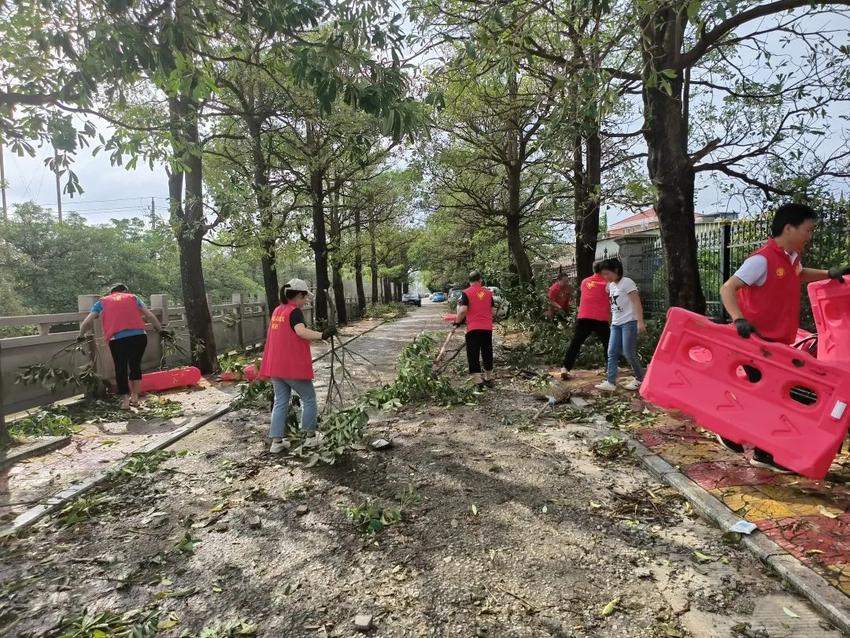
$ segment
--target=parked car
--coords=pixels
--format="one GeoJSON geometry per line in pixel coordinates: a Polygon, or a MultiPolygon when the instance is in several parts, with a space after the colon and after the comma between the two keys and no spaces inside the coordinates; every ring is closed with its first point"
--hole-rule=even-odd
{"type": "Polygon", "coordinates": [[[459,289],[451,289],[448,294],[448,301],[459,301],[461,297],[463,291],[459,289]]]}
{"type": "Polygon", "coordinates": [[[410,305],[421,306],[421,301],[420,296],[416,293],[404,293],[402,296],[401,301],[403,304],[410,305]]]}
{"type": "Polygon", "coordinates": [[[442,292],[434,292],[431,296],[431,301],[438,303],[442,302],[446,302],[447,300],[446,294],[442,292]]]}

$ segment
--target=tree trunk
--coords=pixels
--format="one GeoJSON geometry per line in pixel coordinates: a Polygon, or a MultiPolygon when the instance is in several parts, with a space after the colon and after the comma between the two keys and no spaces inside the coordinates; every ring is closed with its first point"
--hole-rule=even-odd
{"type": "Polygon", "coordinates": [[[388,278],[384,277],[383,280],[383,303],[390,303],[392,300],[392,287],[391,282],[388,278]]]}
{"type": "Polygon", "coordinates": [[[521,182],[522,168],[524,161],[524,146],[522,142],[522,132],[520,128],[520,109],[518,99],[518,84],[515,72],[511,72],[508,77],[507,87],[511,102],[511,108],[508,116],[507,127],[506,162],[505,166],[508,195],[508,207],[506,225],[507,238],[509,249],[520,283],[525,284],[530,283],[533,278],[532,268],[522,240],[521,231],[521,182]]]}
{"type": "Polygon", "coordinates": [[[328,271],[328,255],[326,229],[325,225],[323,175],[321,171],[312,171],[311,176],[311,193],[312,205],[313,239],[311,246],[314,252],[316,279],[316,287],[314,303],[314,320],[317,325],[324,325],[328,317],[326,289],[330,286],[328,271]]]}
{"type": "Polygon", "coordinates": [[[370,220],[369,226],[370,246],[370,263],[371,285],[371,303],[379,303],[379,277],[376,240],[376,230],[374,220],[370,220]]]}
{"type": "Polygon", "coordinates": [[[279,282],[276,267],[276,231],[274,220],[272,194],[269,181],[269,172],[262,146],[260,126],[250,114],[245,114],[245,119],[251,136],[253,165],[253,185],[259,216],[260,246],[262,251],[261,258],[262,273],[267,304],[267,310],[270,316],[279,303],[279,282]]]}
{"type": "Polygon", "coordinates": [[[520,218],[517,216],[509,216],[506,221],[506,229],[508,245],[516,271],[517,277],[520,284],[526,284],[531,282],[533,278],[533,271],[522,241],[520,218]]]}
{"type": "Polygon", "coordinates": [[[366,300],[363,276],[363,264],[361,238],[361,214],[359,209],[354,210],[354,229],[355,235],[354,258],[354,267],[358,314],[362,315],[366,306],[366,300]]]}
{"type": "Polygon", "coordinates": [[[644,17],[641,21],[644,65],[643,70],[644,134],[648,149],[648,169],[650,178],[657,194],[655,208],[658,217],[667,271],[667,287],[670,305],[683,307],[702,314],[706,306],[700,282],[694,214],[694,173],[688,152],[688,127],[683,108],[683,77],[664,78],[659,71],[675,66],[680,54],[686,22],[685,9],[678,12],[664,4],[664,7],[644,17]]]}
{"type": "Polygon", "coordinates": [[[576,198],[575,205],[576,259],[577,277],[578,283],[592,274],[599,231],[601,180],[601,141],[597,130],[588,134],[583,141],[580,137],[577,141],[579,158],[582,154],[582,145],[586,149],[587,163],[586,170],[582,167],[576,171],[576,198]]]}
{"type": "Polygon", "coordinates": [[[172,218],[179,250],[183,299],[187,327],[189,332],[192,362],[206,375],[217,371],[216,347],[211,316],[207,301],[202,262],[202,240],[206,231],[203,204],[202,162],[199,143],[197,106],[184,97],[169,98],[170,117],[172,130],[175,135],[174,153],[179,155],[184,168],[169,175],[169,195],[171,199],[172,218]],[[181,195],[185,179],[185,202],[181,195]]]}
{"type": "Polygon", "coordinates": [[[261,261],[262,273],[267,304],[267,311],[271,315],[280,302],[280,287],[276,267],[275,242],[264,239],[261,243],[262,254],[261,261]]]}
{"type": "Polygon", "coordinates": [[[332,282],[336,312],[336,318],[339,325],[348,324],[347,309],[345,299],[345,295],[344,284],[340,265],[334,262],[332,268],[332,282]]]}
{"type": "Polygon", "coordinates": [[[337,323],[343,325],[348,323],[347,311],[342,270],[343,265],[341,255],[342,233],[339,206],[339,181],[334,180],[330,206],[329,252],[332,271],[332,282],[337,323]]]}

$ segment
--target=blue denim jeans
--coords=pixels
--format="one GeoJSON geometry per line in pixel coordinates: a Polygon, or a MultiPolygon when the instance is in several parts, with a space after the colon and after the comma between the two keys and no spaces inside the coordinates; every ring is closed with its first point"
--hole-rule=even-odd
{"type": "Polygon", "coordinates": [[[640,382],[645,377],[637,353],[637,320],[621,325],[612,325],[608,349],[607,366],[607,381],[613,384],[616,380],[620,355],[624,356],[633,369],[635,377],[640,382]]]}
{"type": "Polygon", "coordinates": [[[299,396],[302,407],[301,422],[301,432],[311,433],[315,432],[317,427],[317,405],[315,389],[312,380],[289,380],[278,378],[271,378],[274,391],[274,403],[271,417],[270,438],[285,438],[287,419],[290,406],[291,394],[293,390],[299,396]]]}

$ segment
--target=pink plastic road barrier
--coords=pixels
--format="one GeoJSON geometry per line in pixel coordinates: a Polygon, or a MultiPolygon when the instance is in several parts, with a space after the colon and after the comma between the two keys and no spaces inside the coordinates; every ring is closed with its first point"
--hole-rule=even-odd
{"type": "Polygon", "coordinates": [[[457,318],[457,314],[447,314],[449,313],[442,315],[442,319],[447,322],[451,323],[455,322],[457,318]]]}
{"type": "Polygon", "coordinates": [[[814,357],[817,357],[818,335],[815,333],[811,333],[802,329],[798,329],[794,342],[792,345],[793,348],[805,352],[814,357]]]}
{"type": "Polygon", "coordinates": [[[197,384],[201,378],[201,371],[196,367],[183,367],[173,369],[143,374],[141,384],[141,392],[159,392],[175,388],[189,386],[197,384]]]}
{"type": "Polygon", "coordinates": [[[664,408],[680,410],[694,418],[699,425],[735,442],[760,448],[773,454],[776,462],[815,480],[824,478],[850,424],[850,377],[845,368],[816,360],[786,345],[767,342],[755,337],[744,339],[738,336],[733,326],[716,324],[704,317],[679,308],[671,308],[668,314],[667,322],[641,390],[643,398],[664,408]]]}
{"type": "Polygon", "coordinates": [[[843,364],[846,373],[850,373],[850,279],[844,283],[834,280],[812,282],[807,288],[818,333],[818,359],[822,361],[843,364]]]}

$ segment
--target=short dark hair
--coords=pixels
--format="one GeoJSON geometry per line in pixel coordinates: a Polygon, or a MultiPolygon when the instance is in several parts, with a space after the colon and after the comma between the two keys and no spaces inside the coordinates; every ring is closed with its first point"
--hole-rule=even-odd
{"type": "Polygon", "coordinates": [[[129,288],[125,284],[121,283],[118,283],[113,285],[110,289],[110,294],[124,292],[128,292],[129,288]]]}
{"type": "Polygon", "coordinates": [[[782,235],[787,225],[798,227],[808,219],[817,220],[819,215],[810,207],[804,204],[790,203],[781,206],[775,212],[771,225],[771,236],[775,238],[782,235]]]}
{"type": "Polygon", "coordinates": [[[475,270],[474,270],[470,272],[469,277],[469,282],[479,282],[483,279],[479,271],[475,270]]]}
{"type": "Polygon", "coordinates": [[[622,262],[617,258],[610,258],[602,261],[599,265],[599,270],[607,270],[616,273],[618,277],[622,277],[624,273],[622,262]]]}
{"type": "Polygon", "coordinates": [[[593,265],[593,272],[596,274],[600,273],[602,264],[602,260],[598,260],[600,261],[596,261],[593,265]]]}

